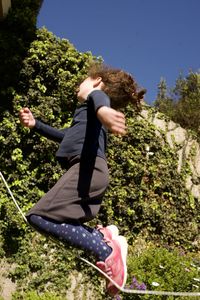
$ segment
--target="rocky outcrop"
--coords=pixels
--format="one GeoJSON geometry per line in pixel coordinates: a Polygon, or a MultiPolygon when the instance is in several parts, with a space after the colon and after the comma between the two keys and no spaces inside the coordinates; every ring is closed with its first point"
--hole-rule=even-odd
{"type": "Polygon", "coordinates": [[[157,130],[157,133],[161,138],[164,132],[166,140],[169,144],[171,148],[174,148],[178,155],[178,170],[180,171],[183,166],[186,162],[189,165],[190,171],[186,179],[186,186],[191,192],[194,197],[200,200],[200,144],[194,139],[190,133],[179,125],[167,119],[164,115],[157,112],[153,112],[151,109],[142,111],[141,116],[146,119],[151,123],[154,124],[157,130]]]}

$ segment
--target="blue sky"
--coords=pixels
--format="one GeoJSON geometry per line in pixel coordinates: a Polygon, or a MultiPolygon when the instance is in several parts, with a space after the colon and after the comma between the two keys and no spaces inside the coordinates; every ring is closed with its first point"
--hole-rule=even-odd
{"type": "Polygon", "coordinates": [[[132,74],[138,82],[140,86],[147,88],[146,102],[150,104],[154,101],[157,93],[157,87],[161,78],[165,79],[169,87],[173,87],[180,73],[186,77],[190,70],[196,72],[200,72],[200,0],[107,0],[59,0],[55,1],[49,0],[44,0],[38,19],[38,27],[44,26],[58,37],[68,39],[75,47],[78,51],[82,52],[91,51],[93,55],[103,57],[105,63],[122,69],[132,74]]]}

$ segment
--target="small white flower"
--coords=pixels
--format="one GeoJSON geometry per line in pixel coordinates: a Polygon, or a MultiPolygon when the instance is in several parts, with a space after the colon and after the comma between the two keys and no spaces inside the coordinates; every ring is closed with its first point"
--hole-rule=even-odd
{"type": "Polygon", "coordinates": [[[150,148],[147,144],[146,147],[146,151],[149,152],[150,148]]]}
{"type": "Polygon", "coordinates": [[[193,278],[194,281],[199,282],[200,282],[200,278],[193,278]]]}
{"type": "Polygon", "coordinates": [[[156,287],[160,285],[160,284],[156,282],[152,282],[152,285],[156,287]]]}
{"type": "Polygon", "coordinates": [[[196,265],[192,263],[190,264],[192,267],[196,267],[196,265]]]}
{"type": "Polygon", "coordinates": [[[185,269],[186,272],[190,272],[190,269],[186,268],[185,269]]]}
{"type": "Polygon", "coordinates": [[[164,265],[163,267],[160,263],[159,267],[162,269],[164,269],[164,265]]]}

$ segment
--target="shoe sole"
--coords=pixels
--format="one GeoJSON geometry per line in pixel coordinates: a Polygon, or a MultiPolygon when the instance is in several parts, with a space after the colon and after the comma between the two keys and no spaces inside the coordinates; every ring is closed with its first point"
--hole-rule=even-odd
{"type": "Polygon", "coordinates": [[[123,236],[119,236],[114,239],[117,240],[120,245],[121,250],[122,260],[124,268],[124,278],[122,286],[122,289],[126,283],[127,279],[127,265],[126,260],[127,262],[128,245],[126,238],[123,236]]]}

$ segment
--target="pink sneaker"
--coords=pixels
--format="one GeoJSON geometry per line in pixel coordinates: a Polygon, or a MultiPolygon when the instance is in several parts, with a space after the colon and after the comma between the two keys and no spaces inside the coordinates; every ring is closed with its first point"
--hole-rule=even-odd
{"type": "MultiPolygon", "coordinates": [[[[123,288],[126,282],[127,276],[127,269],[126,262],[128,246],[127,242],[125,237],[121,236],[117,236],[119,237],[115,237],[115,239],[111,240],[108,244],[113,250],[111,254],[109,255],[105,261],[106,262],[101,262],[101,261],[96,263],[97,267],[101,269],[104,272],[114,281],[121,287],[123,288]]],[[[111,281],[107,282],[107,289],[110,295],[115,295],[118,293],[118,289],[111,281]]]]}
{"type": "Polygon", "coordinates": [[[109,241],[116,238],[118,236],[119,232],[118,227],[114,225],[110,225],[106,227],[104,227],[101,225],[97,225],[97,230],[101,232],[103,234],[104,238],[105,241],[109,241]]]}

